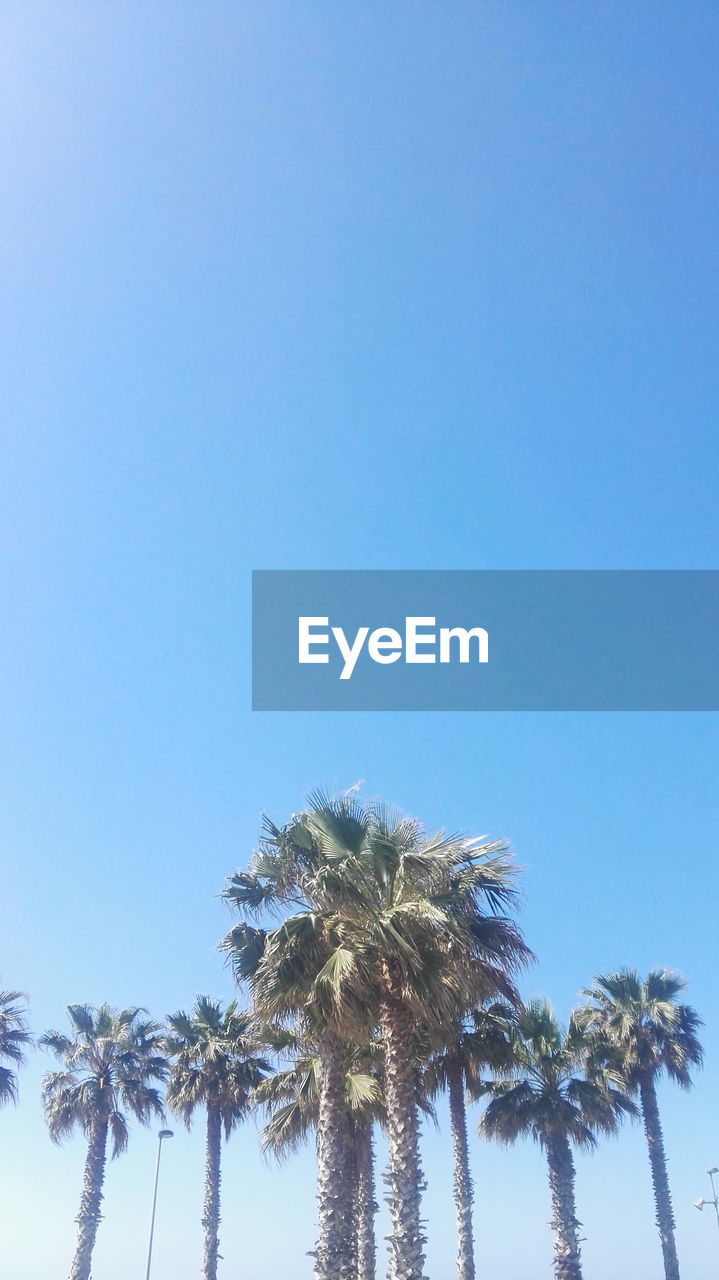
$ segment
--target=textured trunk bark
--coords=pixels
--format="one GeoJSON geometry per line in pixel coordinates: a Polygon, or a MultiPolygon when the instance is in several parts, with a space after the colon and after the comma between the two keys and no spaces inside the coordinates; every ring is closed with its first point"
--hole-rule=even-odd
{"type": "Polygon", "coordinates": [[[354,1154],[346,1096],[346,1055],[341,1040],[328,1033],[323,1038],[320,1050],[320,1080],[318,1162],[317,1179],[319,1240],[315,1257],[315,1275],[318,1280],[356,1280],[356,1256],[354,1202],[355,1177],[354,1154]]]}
{"type": "Polygon", "coordinates": [[[656,1220],[659,1232],[663,1258],[665,1280],[679,1280],[679,1268],[674,1231],[675,1225],[668,1181],[665,1153],[654,1079],[652,1075],[645,1075],[640,1082],[640,1095],[645,1136],[649,1153],[656,1211],[656,1220]]]}
{"type": "Polygon", "coordinates": [[[105,1172],[108,1125],[107,1119],[102,1119],[95,1124],[90,1136],[85,1164],[81,1202],[77,1219],[78,1227],[76,1249],[70,1274],[70,1280],[90,1280],[92,1256],[101,1215],[100,1210],[103,1195],[102,1191],[105,1172]]]}
{"type": "Polygon", "coordinates": [[[389,1280],[424,1280],[424,1248],[425,1242],[420,1215],[422,1192],[425,1186],[422,1173],[419,1149],[419,1126],[411,1045],[412,1041],[412,1019],[403,1000],[398,975],[391,962],[385,962],[383,969],[383,990],[380,1004],[379,1019],[385,1051],[385,1078],[389,1167],[386,1178],[389,1188],[389,1204],[393,1230],[388,1238],[390,1243],[389,1280]]]}
{"type": "Polygon", "coordinates": [[[216,1280],[217,1274],[219,1246],[221,1163],[222,1121],[219,1106],[208,1103],[207,1117],[206,1168],[203,1214],[204,1244],[202,1280],[216,1280]]]}
{"type": "Polygon", "coordinates": [[[582,1280],[581,1262],[578,1235],[579,1222],[576,1217],[575,1198],[575,1171],[572,1153],[567,1137],[558,1133],[546,1145],[552,1206],[551,1225],[555,1232],[554,1251],[554,1268],[555,1280],[582,1280]]]}
{"type": "Polygon", "coordinates": [[[472,1213],[473,1203],[473,1186],[470,1169],[466,1119],[464,1070],[460,1059],[454,1057],[448,1065],[448,1095],[454,1158],[454,1191],[457,1225],[457,1267],[459,1280],[475,1280],[475,1267],[472,1213]]]}
{"type": "Polygon", "coordinates": [[[355,1142],[357,1178],[355,1210],[356,1214],[357,1256],[357,1280],[375,1280],[376,1263],[375,1216],[378,1207],[375,1200],[374,1179],[374,1151],[371,1119],[363,1117],[355,1121],[355,1142]]]}

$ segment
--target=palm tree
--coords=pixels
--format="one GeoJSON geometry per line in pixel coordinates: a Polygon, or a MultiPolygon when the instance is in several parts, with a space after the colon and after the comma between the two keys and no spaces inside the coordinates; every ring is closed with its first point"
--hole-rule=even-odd
{"type": "Polygon", "coordinates": [[[427,832],[417,820],[398,816],[381,804],[362,806],[350,795],[336,800],[317,792],[291,828],[292,857],[258,856],[248,872],[233,878],[226,896],[247,910],[260,910],[288,900],[301,909],[270,933],[242,926],[227,936],[237,975],[248,978],[258,1012],[271,1018],[300,1012],[322,1031],[319,1162],[320,1241],[318,1275],[323,1280],[352,1280],[351,1143],[343,1100],[347,1040],[365,1034],[368,1022],[378,1025],[384,1049],[389,1167],[387,1176],[391,1216],[391,1280],[424,1280],[424,1240],[420,1212],[423,1179],[419,1151],[419,1124],[412,1045],[417,1023],[437,1029],[501,986],[507,973],[525,961],[529,954],[514,924],[499,911],[513,900],[512,875],[503,843],[485,844],[427,832]]]}
{"type": "Polygon", "coordinates": [[[492,1098],[479,1124],[481,1135],[507,1145],[527,1135],[539,1143],[547,1156],[554,1233],[554,1280],[582,1280],[575,1198],[575,1172],[572,1147],[594,1148],[598,1134],[614,1134],[624,1114],[634,1112],[633,1105],[620,1090],[598,1076],[591,1082],[582,1075],[587,1045],[578,1022],[572,1018],[567,1029],[561,1027],[547,1002],[534,1000],[518,1012],[511,1030],[512,1068],[495,1081],[482,1084],[477,1091],[492,1098]]]}
{"type": "Polygon", "coordinates": [[[697,1035],[702,1021],[693,1008],[676,1000],[687,983],[681,976],[669,970],[653,970],[642,980],[633,969],[624,968],[612,974],[597,977],[584,993],[593,1002],[580,1011],[584,1024],[595,1036],[595,1053],[600,1060],[615,1068],[628,1091],[639,1096],[653,1184],[657,1223],[663,1256],[665,1280],[679,1280],[679,1269],[674,1232],[675,1225],[667,1173],[666,1157],[657,1101],[656,1081],[664,1072],[684,1089],[691,1086],[690,1068],[702,1064],[702,1048],[697,1035]]]}
{"type": "Polygon", "coordinates": [[[473,1184],[470,1167],[465,1097],[467,1092],[476,1093],[482,1082],[482,1071],[487,1067],[498,1070],[511,1064],[511,1050],[508,1031],[513,1010],[511,1005],[504,1001],[486,1001],[484,1005],[446,1029],[441,1049],[431,1054],[425,1074],[425,1083],[431,1097],[445,1089],[448,1097],[454,1160],[454,1175],[453,1184],[457,1225],[457,1268],[459,1280],[475,1280],[475,1267],[473,1229],[473,1184]]]}
{"type": "Polygon", "coordinates": [[[146,1011],[137,1007],[117,1011],[104,1003],[96,1008],[86,1005],[68,1005],[72,1036],[51,1030],[40,1037],[39,1044],[53,1052],[63,1065],[63,1070],[46,1074],[43,1084],[43,1101],[50,1137],[59,1143],[79,1126],[88,1142],[78,1222],[77,1243],[69,1280],[89,1280],[103,1194],[108,1137],[115,1157],[125,1150],[128,1140],[128,1111],[143,1125],[163,1115],[161,1096],[154,1084],[164,1082],[169,1067],[163,1053],[160,1025],[141,1016],[146,1011]]]}
{"type": "Polygon", "coordinates": [[[372,806],[369,833],[356,880],[360,900],[348,899],[344,916],[358,928],[357,949],[371,969],[377,996],[377,1017],[385,1053],[385,1087],[389,1157],[388,1183],[392,1225],[392,1280],[422,1280],[424,1269],[424,1239],[421,1220],[421,1193],[424,1185],[419,1150],[419,1119],[412,1048],[417,1023],[427,1026],[430,1036],[459,1021],[471,1005],[509,986],[509,974],[530,957],[513,922],[499,912],[514,900],[513,878],[504,843],[481,844],[438,833],[430,836],[416,819],[406,818],[381,805],[372,806]]]}
{"type": "MultiPolygon", "coordinates": [[[[381,1086],[375,1075],[369,1073],[372,1051],[357,1051],[353,1053],[345,1079],[345,1104],[349,1114],[354,1156],[354,1220],[357,1280],[374,1280],[376,1265],[376,1244],[374,1222],[377,1206],[375,1199],[373,1124],[383,1116],[381,1086]]],[[[301,1145],[313,1130],[319,1144],[319,1124],[321,1063],[315,1047],[304,1045],[293,1036],[296,1055],[291,1067],[278,1072],[259,1086],[254,1099],[268,1110],[270,1116],[261,1136],[261,1146],[281,1160],[301,1145]]],[[[285,1048],[289,1047],[289,1037],[285,1042],[285,1048]]]]}
{"type": "Polygon", "coordinates": [[[223,1010],[221,1003],[206,996],[198,996],[191,1014],[180,1010],[168,1018],[169,1034],[165,1040],[166,1050],[173,1060],[167,1090],[167,1105],[189,1128],[196,1109],[201,1106],[206,1114],[206,1168],[203,1223],[204,1233],[203,1280],[216,1280],[219,1251],[221,1152],[222,1129],[228,1140],[234,1128],[247,1116],[251,1107],[253,1091],[271,1069],[266,1059],[259,1054],[259,1044],[251,1029],[248,1014],[239,1011],[234,1001],[223,1010]]]}
{"type": "Polygon", "coordinates": [[[221,945],[228,953],[237,982],[249,982],[255,1016],[266,1024],[289,1024],[300,1040],[316,1045],[319,1068],[317,1152],[318,1245],[315,1254],[316,1280],[356,1280],[355,1182],[354,1144],[344,1090],[351,1053],[346,1037],[348,1008],[353,1004],[353,1025],[362,1026],[362,1041],[370,1031],[371,1021],[352,956],[347,954],[344,973],[353,968],[357,989],[348,993],[341,1010],[335,997],[340,974],[337,958],[341,935],[337,912],[330,909],[342,888],[341,864],[360,850],[366,835],[366,815],[349,793],[326,814],[335,835],[335,856],[330,858],[304,815],[295,815],[281,829],[265,817],[260,847],[251,860],[249,871],[233,874],[224,893],[226,900],[250,916],[296,909],[280,926],[270,931],[242,922],[231,930],[221,945]]]}
{"type": "Polygon", "coordinates": [[[26,1022],[27,1012],[23,1002],[28,998],[23,992],[8,990],[0,991],[0,1106],[17,1101],[18,1092],[17,1071],[2,1065],[3,1058],[17,1067],[23,1064],[25,1059],[25,1049],[31,1042],[31,1036],[26,1022]]]}

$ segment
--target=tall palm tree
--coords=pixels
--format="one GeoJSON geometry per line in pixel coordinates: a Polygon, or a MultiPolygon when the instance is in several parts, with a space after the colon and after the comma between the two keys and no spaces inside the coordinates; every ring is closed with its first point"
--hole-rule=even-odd
{"type": "MultiPolygon", "coordinates": [[[[317,1146],[318,1245],[315,1254],[316,1280],[356,1280],[355,1182],[354,1145],[344,1086],[352,1052],[346,1037],[348,1008],[353,1005],[353,1025],[362,1027],[361,1043],[371,1028],[371,1012],[366,1006],[357,968],[353,969],[357,990],[348,993],[341,1010],[335,996],[341,973],[336,956],[341,935],[337,912],[331,909],[344,885],[340,865],[359,851],[366,837],[366,815],[350,793],[326,815],[333,826],[336,849],[334,857],[327,857],[323,844],[303,814],[296,814],[282,828],[264,818],[261,845],[251,860],[249,871],[233,874],[224,893],[226,900],[252,918],[295,911],[280,926],[268,931],[243,921],[231,930],[221,945],[228,953],[237,982],[249,982],[255,1015],[265,1024],[288,1024],[301,1040],[317,1045],[319,1080],[317,1146]]],[[[347,955],[344,973],[353,965],[353,956],[347,955]]]]}
{"type": "Polygon", "coordinates": [[[378,1024],[384,1048],[389,1168],[387,1178],[392,1219],[390,1280],[424,1280],[424,1240],[420,1212],[423,1179],[419,1150],[419,1125],[412,1044],[417,1022],[437,1029],[495,990],[529,954],[515,926],[500,911],[513,900],[512,874],[503,843],[489,845],[427,832],[417,820],[397,815],[380,804],[361,807],[354,796],[334,799],[317,792],[295,824],[291,840],[300,852],[289,862],[255,859],[249,872],[233,878],[227,896],[246,909],[260,910],[283,898],[301,909],[270,933],[244,926],[227,936],[238,976],[248,978],[258,1011],[270,1018],[300,1009],[322,1029],[319,1168],[330,1176],[329,1222],[322,1224],[323,1188],[320,1178],[320,1277],[325,1280],[353,1280],[352,1223],[350,1179],[340,1173],[351,1166],[351,1142],[343,1116],[344,1044],[372,1024],[378,1024]]]}
{"type": "Polygon", "coordinates": [[[52,1030],[41,1036],[38,1044],[56,1054],[64,1069],[46,1074],[43,1084],[43,1101],[50,1137],[59,1143],[80,1127],[88,1143],[78,1222],[77,1243],[69,1280],[89,1280],[103,1194],[108,1137],[114,1158],[127,1148],[128,1137],[128,1112],[144,1125],[163,1114],[161,1095],[155,1085],[164,1082],[168,1068],[159,1025],[142,1016],[146,1010],[134,1007],[118,1011],[105,1004],[95,1008],[88,1005],[69,1005],[68,1012],[72,1030],[71,1037],[52,1030]]]}
{"type": "Polygon", "coordinates": [[[196,1109],[200,1107],[206,1112],[206,1169],[203,1219],[204,1237],[203,1280],[216,1280],[219,1251],[221,1144],[223,1127],[227,1139],[251,1109],[253,1092],[271,1069],[269,1062],[260,1054],[258,1041],[251,1029],[249,1017],[232,1002],[223,1010],[221,1002],[199,995],[191,1012],[179,1011],[168,1017],[169,1033],[165,1040],[166,1051],[173,1060],[167,1090],[167,1106],[190,1127],[196,1109]]]}
{"type": "Polygon", "coordinates": [[[566,1030],[559,1025],[548,1002],[532,1001],[517,1013],[511,1033],[513,1066],[496,1081],[481,1084],[478,1091],[491,1099],[479,1125],[481,1135],[507,1145],[526,1135],[538,1142],[546,1154],[552,1205],[555,1280],[581,1280],[582,1275],[575,1201],[575,1171],[572,1147],[594,1148],[598,1134],[614,1134],[623,1115],[635,1111],[632,1103],[619,1089],[598,1076],[591,1082],[582,1075],[587,1043],[577,1022],[572,1018],[566,1030]]]}
{"type": "Polygon", "coordinates": [[[507,1001],[489,1000],[464,1018],[445,1029],[442,1039],[442,1048],[431,1054],[425,1074],[425,1084],[431,1096],[445,1090],[448,1097],[454,1161],[453,1185],[457,1225],[457,1270],[459,1280],[474,1280],[475,1270],[473,1227],[473,1184],[470,1165],[465,1097],[468,1091],[474,1095],[481,1086],[483,1071],[487,1068],[498,1070],[511,1064],[509,1029],[513,1008],[507,1001]]]}
{"type": "Polygon", "coordinates": [[[681,976],[669,970],[653,970],[642,980],[634,969],[624,968],[612,974],[597,977],[584,994],[593,1002],[580,1011],[584,1024],[595,1036],[595,1051],[600,1060],[615,1067],[629,1092],[639,1096],[653,1184],[657,1223],[663,1256],[665,1280],[679,1280],[679,1269],[674,1230],[675,1225],[668,1179],[665,1150],[657,1100],[656,1081],[664,1073],[685,1089],[691,1086],[690,1067],[702,1065],[702,1048],[697,1035],[702,1021],[693,1008],[676,1000],[687,983],[681,976]]]}
{"type": "Polygon", "coordinates": [[[419,1118],[412,1047],[417,1023],[427,1026],[430,1036],[459,1021],[473,1004],[509,986],[509,975],[530,957],[515,926],[502,912],[514,899],[513,876],[504,843],[483,844],[437,833],[431,836],[416,819],[402,817],[381,804],[372,806],[369,832],[356,877],[358,897],[349,896],[343,915],[357,931],[357,949],[373,975],[379,1027],[385,1053],[389,1202],[393,1228],[391,1238],[391,1280],[422,1280],[424,1269],[424,1240],[421,1218],[421,1193],[424,1185],[419,1150],[419,1118]]]}
{"type": "Polygon", "coordinates": [[[31,1035],[27,1025],[27,1011],[24,1004],[27,998],[23,992],[10,990],[0,991],[0,1106],[17,1101],[18,1089],[16,1068],[24,1063],[26,1047],[31,1044],[31,1035]],[[12,1064],[12,1068],[2,1065],[2,1059],[12,1064]]]}

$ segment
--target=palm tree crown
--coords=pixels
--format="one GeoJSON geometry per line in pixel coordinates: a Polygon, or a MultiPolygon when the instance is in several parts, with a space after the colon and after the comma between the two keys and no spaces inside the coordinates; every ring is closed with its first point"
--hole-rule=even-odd
{"type": "Polygon", "coordinates": [[[449,1089],[454,1070],[458,1065],[463,1085],[473,1096],[480,1088],[484,1077],[489,1073],[498,1073],[513,1062],[509,1033],[515,1009],[513,1000],[488,998],[458,1021],[445,1027],[439,1042],[428,1047],[429,1056],[425,1076],[426,1087],[432,1096],[449,1089]]]}
{"type": "Polygon", "coordinates": [[[625,968],[612,974],[599,976],[583,993],[592,1003],[582,1008],[580,1015],[586,1028],[595,1034],[597,1048],[610,1054],[614,1050],[613,1062],[631,1091],[637,1090],[642,1077],[665,1072],[684,1089],[691,1086],[690,1067],[702,1065],[703,1051],[697,1034],[703,1022],[691,1006],[678,1002],[676,998],[687,984],[676,972],[664,969],[653,970],[642,980],[635,969],[625,968]]]}
{"type": "Polygon", "coordinates": [[[106,1121],[112,1141],[112,1155],[117,1156],[126,1148],[128,1138],[127,1111],[143,1124],[163,1115],[161,1092],[154,1086],[165,1081],[169,1065],[163,1052],[161,1027],[144,1016],[145,1010],[133,1007],[118,1011],[103,1003],[97,1009],[87,1005],[68,1005],[72,1036],[51,1030],[40,1037],[39,1044],[53,1052],[65,1066],[63,1070],[46,1075],[43,1085],[43,1104],[52,1141],[60,1142],[78,1126],[88,1138],[98,1121],[106,1121]]]}
{"type": "Polygon", "coordinates": [[[23,1064],[25,1057],[25,1049],[31,1042],[31,1036],[26,1021],[25,994],[18,991],[6,990],[0,992],[0,1106],[17,1100],[17,1071],[2,1064],[2,1058],[17,1067],[23,1064]]]}
{"type": "Polygon", "coordinates": [[[448,1015],[460,1016],[477,999],[512,989],[508,975],[531,957],[515,925],[501,912],[515,902],[514,874],[504,842],[483,843],[438,833],[430,836],[418,820],[398,815],[382,804],[362,805],[350,794],[334,800],[319,792],[310,798],[308,809],[280,829],[265,820],[266,836],[248,871],[233,875],[223,896],[249,915],[299,908],[280,925],[270,931],[240,923],[223,940],[239,982],[248,979],[257,1010],[271,1019],[294,1015],[299,1010],[319,1027],[334,1025],[343,1036],[354,1028],[361,1042],[376,1019],[376,1007],[389,963],[401,983],[405,1000],[417,1018],[444,1027],[448,1015]]]}
{"type": "Polygon", "coordinates": [[[586,1039],[577,1020],[572,1018],[566,1030],[558,1023],[548,1002],[534,999],[517,1012],[510,1033],[512,1064],[499,1080],[479,1085],[477,1092],[490,1095],[491,1100],[480,1122],[480,1132],[502,1144],[511,1144],[521,1136],[530,1136],[545,1148],[555,1134],[564,1135],[574,1146],[594,1148],[598,1134],[614,1134],[624,1113],[633,1114],[634,1108],[622,1091],[605,1081],[589,1081],[582,1075],[587,1053],[586,1039]]]}
{"type": "Polygon", "coordinates": [[[227,1138],[249,1110],[253,1091],[271,1069],[269,1062],[259,1053],[258,1041],[251,1029],[249,1015],[238,1010],[237,1002],[232,1002],[223,1010],[221,1003],[206,996],[198,996],[191,1014],[179,1011],[168,1018],[169,1033],[165,1042],[168,1054],[174,1059],[167,1090],[168,1107],[189,1126],[196,1107],[217,1107],[227,1138]]]}

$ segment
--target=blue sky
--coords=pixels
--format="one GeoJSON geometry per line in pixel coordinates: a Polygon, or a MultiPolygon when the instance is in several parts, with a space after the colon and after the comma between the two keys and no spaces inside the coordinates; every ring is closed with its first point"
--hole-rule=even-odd
{"type": "MultiPolygon", "coordinates": [[[[229,923],[218,891],[252,848],[263,808],[281,819],[313,785],[364,784],[433,823],[509,837],[525,870],[524,928],[540,960],[525,989],[548,992],[564,1015],[593,972],[623,963],[676,965],[690,978],[689,996],[706,1018],[707,1067],[690,1096],[661,1092],[684,1273],[709,1280],[716,1260],[713,1226],[691,1207],[719,1153],[716,1125],[716,718],[709,715],[252,715],[249,710],[249,576],[251,568],[717,568],[717,8],[711,3],[364,3],[29,3],[3,12],[1,259],[3,277],[2,662],[3,981],[29,990],[34,1028],[62,1025],[68,1001],[142,1003],[161,1016],[205,991],[229,997],[231,984],[213,947],[229,923]]],[[[83,1156],[81,1140],[54,1150],[44,1134],[37,1085],[46,1064],[38,1054],[23,1075],[20,1108],[0,1114],[5,1160],[6,1267],[13,1280],[42,1280],[70,1262],[83,1156]]],[[[227,1150],[223,1234],[226,1276],[303,1274],[301,1258],[314,1241],[310,1153],[278,1171],[262,1164],[251,1125],[227,1150]]],[[[638,1128],[578,1165],[587,1280],[618,1272],[653,1280],[658,1262],[648,1170],[638,1128]]],[[[547,1275],[552,1252],[542,1156],[527,1147],[499,1153],[474,1142],[482,1271],[517,1280],[547,1275]]],[[[143,1267],[155,1137],[135,1131],[128,1154],[110,1169],[95,1269],[99,1280],[118,1280],[143,1267]]],[[[153,1280],[198,1271],[203,1135],[178,1133],[165,1155],[153,1280]]],[[[449,1141],[446,1132],[426,1137],[431,1280],[454,1275],[449,1141]]]]}

